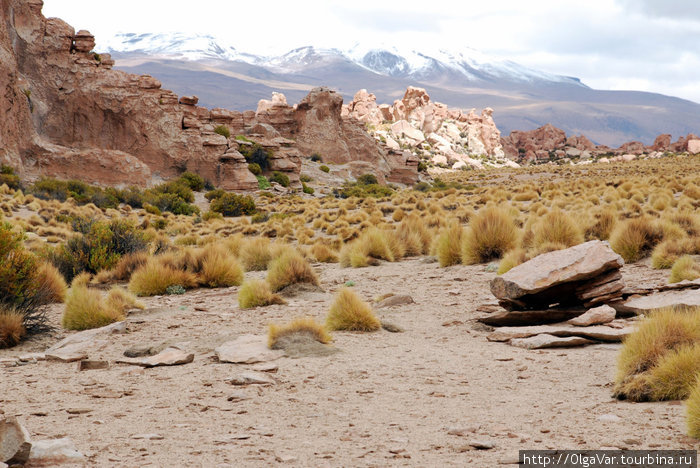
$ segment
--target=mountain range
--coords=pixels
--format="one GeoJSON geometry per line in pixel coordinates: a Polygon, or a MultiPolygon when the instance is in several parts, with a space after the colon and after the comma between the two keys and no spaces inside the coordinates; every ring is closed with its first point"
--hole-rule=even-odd
{"type": "Polygon", "coordinates": [[[98,49],[110,53],[117,60],[116,68],[131,72],[155,76],[167,87],[182,95],[198,95],[201,105],[242,110],[255,109],[259,99],[268,99],[273,91],[283,92],[290,103],[298,102],[313,86],[328,86],[340,92],[348,103],[357,90],[364,88],[376,95],[379,103],[391,103],[402,96],[408,85],[424,87],[433,100],[464,109],[492,107],[497,127],[506,135],[513,130],[530,130],[548,123],[563,129],[569,134],[584,134],[595,143],[616,146],[628,141],[639,141],[650,144],[658,134],[669,133],[675,138],[692,132],[700,134],[700,104],[678,98],[647,92],[594,90],[576,78],[551,74],[528,68],[511,61],[495,58],[468,48],[431,50],[403,46],[358,44],[348,49],[322,48],[311,46],[298,48],[277,56],[265,56],[248,53],[209,35],[125,33],[98,44],[98,49]]]}

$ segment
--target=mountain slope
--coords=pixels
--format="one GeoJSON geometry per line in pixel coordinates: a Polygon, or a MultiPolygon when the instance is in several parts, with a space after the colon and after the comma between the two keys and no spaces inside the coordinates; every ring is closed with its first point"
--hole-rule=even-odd
{"type": "Polygon", "coordinates": [[[103,45],[117,60],[117,68],[158,77],[165,86],[181,94],[196,94],[204,106],[240,109],[256,109],[258,99],[268,98],[273,90],[283,92],[290,102],[297,102],[314,86],[324,85],[337,89],[348,101],[358,89],[365,88],[376,95],[379,102],[391,103],[402,96],[407,85],[423,86],[433,99],[454,107],[471,108],[493,107],[496,124],[506,134],[513,130],[531,130],[549,122],[571,134],[584,134],[596,143],[617,146],[627,141],[639,140],[649,145],[659,133],[669,133],[676,137],[700,130],[700,104],[659,94],[628,91],[604,91],[591,89],[574,78],[539,72],[509,61],[498,60],[469,49],[458,51],[418,51],[408,48],[355,46],[348,50],[301,47],[280,56],[269,57],[247,54],[210,36],[187,36],[180,34],[119,35],[103,45]]]}

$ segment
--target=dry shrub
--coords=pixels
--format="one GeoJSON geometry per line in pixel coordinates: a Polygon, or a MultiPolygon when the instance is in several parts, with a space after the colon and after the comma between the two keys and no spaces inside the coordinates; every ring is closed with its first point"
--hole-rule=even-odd
{"type": "Polygon", "coordinates": [[[124,319],[124,312],[110,307],[104,302],[100,292],[87,287],[83,278],[79,275],[74,280],[67,294],[65,304],[65,310],[62,319],[62,326],[67,329],[76,330],[82,330],[102,327],[114,322],[119,321],[124,319]]]}
{"type": "Polygon", "coordinates": [[[228,287],[242,284],[244,274],[242,269],[235,257],[225,247],[212,244],[208,244],[203,250],[202,255],[202,265],[198,280],[203,285],[214,288],[219,287],[228,287]]]}
{"type": "Polygon", "coordinates": [[[267,269],[268,264],[272,258],[271,248],[269,239],[264,237],[257,237],[246,241],[240,248],[239,255],[239,259],[246,271],[262,271],[267,269]]]}
{"type": "Polygon", "coordinates": [[[109,291],[105,300],[107,307],[124,313],[129,310],[136,309],[145,309],[144,305],[139,301],[137,300],[135,296],[124,289],[120,287],[113,287],[109,291]]]}
{"type": "Polygon", "coordinates": [[[668,353],[679,348],[700,342],[700,308],[693,308],[685,310],[675,310],[670,307],[652,312],[638,327],[636,331],[625,339],[624,344],[618,359],[618,371],[616,379],[614,393],[619,398],[625,398],[636,401],[648,401],[651,397],[651,392],[649,386],[649,371],[668,353]]]}
{"type": "Polygon", "coordinates": [[[686,422],[688,430],[688,435],[696,439],[700,439],[700,375],[698,375],[693,389],[688,398],[686,406],[686,422]]]}
{"type": "Polygon", "coordinates": [[[51,264],[43,262],[39,266],[36,272],[36,281],[45,292],[47,303],[62,303],[65,299],[66,293],[68,288],[65,279],[58,270],[58,269],[51,264]]]}
{"type": "Polygon", "coordinates": [[[287,250],[282,255],[271,262],[268,270],[267,279],[270,286],[273,291],[278,291],[292,284],[303,283],[309,283],[318,286],[319,282],[317,275],[305,259],[297,252],[293,250],[287,250]]]}
{"type": "Polygon", "coordinates": [[[188,271],[184,271],[162,262],[157,257],[149,260],[147,264],[133,273],[129,285],[129,290],[138,296],[149,296],[165,294],[168,287],[178,285],[184,288],[191,288],[197,286],[197,280],[196,275],[188,271]]]}
{"type": "Polygon", "coordinates": [[[377,228],[370,228],[361,235],[357,242],[361,246],[361,250],[368,256],[374,258],[392,262],[396,260],[389,237],[390,237],[388,232],[377,228]]]}
{"type": "Polygon", "coordinates": [[[700,278],[700,266],[689,256],[684,256],[677,259],[673,264],[671,268],[671,274],[669,279],[669,283],[676,283],[685,280],[694,280],[700,278]]]}
{"type": "Polygon", "coordinates": [[[610,239],[610,244],[613,250],[622,256],[626,263],[634,262],[644,257],[661,240],[662,234],[660,230],[655,226],[655,222],[651,219],[647,217],[631,218],[618,225],[613,232],[610,239]]]}
{"type": "Polygon", "coordinates": [[[240,309],[245,309],[265,306],[275,304],[285,304],[286,302],[279,296],[271,291],[269,284],[265,281],[252,279],[244,282],[239,291],[238,296],[238,301],[240,309]]]}
{"type": "Polygon", "coordinates": [[[696,381],[696,376],[700,374],[700,341],[694,344],[684,346],[671,351],[660,358],[658,362],[649,372],[650,399],[654,401],[687,399],[696,381]]]}
{"type": "Polygon", "coordinates": [[[273,323],[269,324],[268,341],[268,347],[272,349],[278,349],[277,345],[280,339],[286,336],[303,334],[310,337],[314,340],[326,345],[331,342],[332,337],[323,325],[318,323],[311,317],[298,318],[287,324],[282,326],[277,325],[273,323]]]}
{"type": "Polygon", "coordinates": [[[582,243],[584,238],[580,229],[576,223],[565,213],[560,210],[554,210],[543,217],[539,222],[533,231],[534,239],[534,247],[537,248],[545,244],[562,244],[564,248],[573,246],[582,243]]]}
{"type": "Polygon", "coordinates": [[[421,218],[413,214],[405,217],[396,230],[396,235],[402,244],[404,249],[404,255],[409,257],[412,256],[427,254],[432,240],[432,234],[421,218]]]}
{"type": "Polygon", "coordinates": [[[338,263],[338,254],[325,244],[317,242],[311,247],[310,252],[312,256],[316,261],[324,263],[338,263]]]}
{"type": "Polygon", "coordinates": [[[349,288],[344,287],[338,293],[331,307],[326,319],[326,328],[330,330],[373,331],[379,330],[381,326],[379,319],[375,316],[369,304],[361,300],[357,294],[349,288]]]}
{"type": "Polygon", "coordinates": [[[469,226],[462,240],[461,258],[463,263],[468,264],[483,263],[500,257],[506,252],[516,247],[518,243],[518,229],[512,216],[505,210],[494,207],[487,207],[477,212],[471,219],[469,226]]]}
{"type": "Polygon", "coordinates": [[[147,263],[149,256],[147,252],[134,252],[123,255],[111,271],[111,279],[114,281],[128,281],[133,273],[135,271],[147,263]]]}
{"type": "Polygon", "coordinates": [[[499,264],[499,267],[496,274],[500,275],[505,273],[511,269],[525,262],[529,259],[527,254],[525,250],[521,248],[517,248],[507,252],[503,257],[499,264]]]}
{"type": "Polygon", "coordinates": [[[458,223],[453,222],[441,231],[435,241],[433,248],[435,254],[441,267],[445,267],[458,264],[462,261],[462,246],[464,234],[464,229],[458,223]]]}
{"type": "Polygon", "coordinates": [[[24,336],[26,332],[23,322],[24,320],[24,314],[11,308],[0,305],[0,349],[14,346],[19,343],[24,336]]]}

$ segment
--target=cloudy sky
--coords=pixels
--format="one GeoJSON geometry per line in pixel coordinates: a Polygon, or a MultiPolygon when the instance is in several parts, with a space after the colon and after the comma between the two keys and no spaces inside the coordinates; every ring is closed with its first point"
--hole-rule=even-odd
{"type": "Polygon", "coordinates": [[[408,44],[428,49],[445,48],[452,50],[471,48],[548,72],[581,78],[584,83],[597,89],[636,90],[658,92],[700,102],[700,0],[543,0],[528,2],[521,0],[504,0],[445,2],[371,0],[251,1],[201,0],[197,2],[174,0],[128,0],[112,1],[78,0],[45,0],[44,15],[62,17],[77,29],[87,29],[96,35],[98,44],[118,32],[179,32],[212,34],[235,46],[239,50],[259,54],[279,54],[304,45],[345,48],[357,43],[408,44]]]}

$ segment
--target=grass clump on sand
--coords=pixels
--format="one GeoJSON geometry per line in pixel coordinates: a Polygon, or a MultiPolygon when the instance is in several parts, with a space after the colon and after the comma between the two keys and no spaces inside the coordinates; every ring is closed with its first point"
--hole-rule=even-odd
{"type": "Polygon", "coordinates": [[[686,412],[686,421],[688,429],[688,435],[696,439],[700,439],[700,375],[698,375],[693,389],[687,401],[686,412]]]}
{"type": "Polygon", "coordinates": [[[681,355],[673,357],[672,353],[682,348],[700,343],[700,308],[692,308],[684,310],[675,310],[671,308],[665,308],[653,312],[640,324],[635,332],[626,338],[618,360],[618,371],[615,383],[614,393],[616,397],[636,401],[648,401],[654,398],[653,388],[657,387],[657,396],[670,393],[664,384],[654,381],[655,376],[668,382],[673,380],[670,375],[684,367],[687,368],[686,361],[691,353],[685,350],[681,355]],[[661,368],[654,370],[660,363],[664,363],[661,368]]]}
{"type": "Polygon", "coordinates": [[[527,261],[528,257],[526,251],[520,248],[516,248],[507,252],[499,263],[497,274],[501,275],[507,272],[511,269],[527,261]]]}
{"type": "Polygon", "coordinates": [[[381,328],[380,320],[376,317],[371,308],[370,305],[360,299],[355,292],[348,288],[342,288],[338,293],[331,307],[326,319],[326,328],[330,330],[371,331],[375,331],[381,328]]]}
{"type": "Polygon", "coordinates": [[[12,347],[19,343],[26,333],[23,321],[24,321],[24,314],[4,305],[0,305],[0,348],[12,347]]]}
{"type": "Polygon", "coordinates": [[[582,243],[584,239],[582,231],[574,221],[567,214],[560,210],[554,210],[543,217],[539,222],[534,230],[534,247],[537,248],[546,244],[559,244],[566,248],[582,243]]]}
{"type": "Polygon", "coordinates": [[[208,244],[202,253],[201,268],[199,275],[199,282],[203,285],[213,288],[222,287],[227,287],[240,285],[243,281],[244,274],[242,269],[235,257],[228,249],[222,246],[217,246],[213,244],[208,244]]]}
{"type": "Polygon", "coordinates": [[[278,291],[290,285],[300,283],[307,283],[318,286],[319,282],[317,275],[305,259],[296,250],[285,250],[281,256],[270,262],[267,276],[267,280],[272,291],[278,291]]]}
{"type": "Polygon", "coordinates": [[[460,263],[462,259],[462,239],[464,235],[464,229],[458,223],[454,222],[442,230],[436,239],[433,248],[435,254],[441,267],[445,267],[455,265],[460,263]]]}
{"type": "Polygon", "coordinates": [[[686,345],[665,354],[649,372],[650,399],[654,401],[687,399],[695,383],[696,377],[700,372],[700,342],[690,345],[686,345]]]}
{"type": "Polygon", "coordinates": [[[305,335],[322,344],[327,344],[331,342],[332,338],[330,334],[322,324],[318,323],[311,317],[298,318],[286,325],[280,326],[273,323],[269,325],[268,340],[268,347],[272,349],[278,349],[279,340],[284,337],[292,335],[305,335]]]}
{"type": "Polygon", "coordinates": [[[631,218],[617,225],[610,238],[610,244],[613,250],[622,256],[626,263],[631,263],[641,259],[649,253],[661,239],[662,235],[660,231],[656,228],[654,221],[647,217],[631,218]]]}
{"type": "Polygon", "coordinates": [[[278,295],[272,292],[269,285],[266,281],[262,280],[251,279],[244,282],[239,291],[238,296],[238,301],[240,309],[245,309],[259,307],[276,304],[285,304],[285,301],[278,295]]]}
{"type": "Polygon", "coordinates": [[[149,296],[165,294],[169,286],[174,286],[178,285],[187,288],[195,287],[197,283],[196,275],[188,271],[181,270],[159,261],[158,256],[151,259],[141,268],[132,274],[131,279],[128,286],[130,291],[139,296],[149,296]]]}
{"type": "Polygon", "coordinates": [[[694,280],[700,278],[700,266],[689,256],[683,256],[674,262],[671,268],[671,272],[669,280],[669,283],[676,283],[685,280],[694,280]]]}
{"type": "Polygon", "coordinates": [[[262,271],[267,269],[268,264],[272,258],[271,246],[268,238],[264,237],[257,237],[246,241],[239,247],[239,258],[246,271],[262,271]]]}
{"type": "Polygon", "coordinates": [[[324,244],[320,243],[315,243],[310,250],[311,255],[316,261],[324,263],[334,263],[338,262],[338,256],[331,248],[324,244]]]}
{"type": "Polygon", "coordinates": [[[46,262],[40,264],[36,272],[36,281],[41,285],[46,294],[46,302],[59,303],[64,302],[67,291],[67,285],[64,278],[55,266],[46,262]]]}
{"type": "Polygon", "coordinates": [[[469,226],[462,240],[461,258],[464,264],[470,264],[483,263],[500,257],[507,251],[516,247],[518,242],[518,229],[512,217],[505,210],[494,207],[486,207],[478,212],[470,219],[469,226]]]}
{"type": "Polygon", "coordinates": [[[65,310],[62,319],[62,326],[67,329],[74,330],[83,330],[101,327],[124,319],[124,311],[114,307],[110,307],[103,299],[101,294],[98,290],[90,289],[86,286],[90,276],[86,274],[81,274],[75,277],[67,294],[65,302],[65,310]]]}

